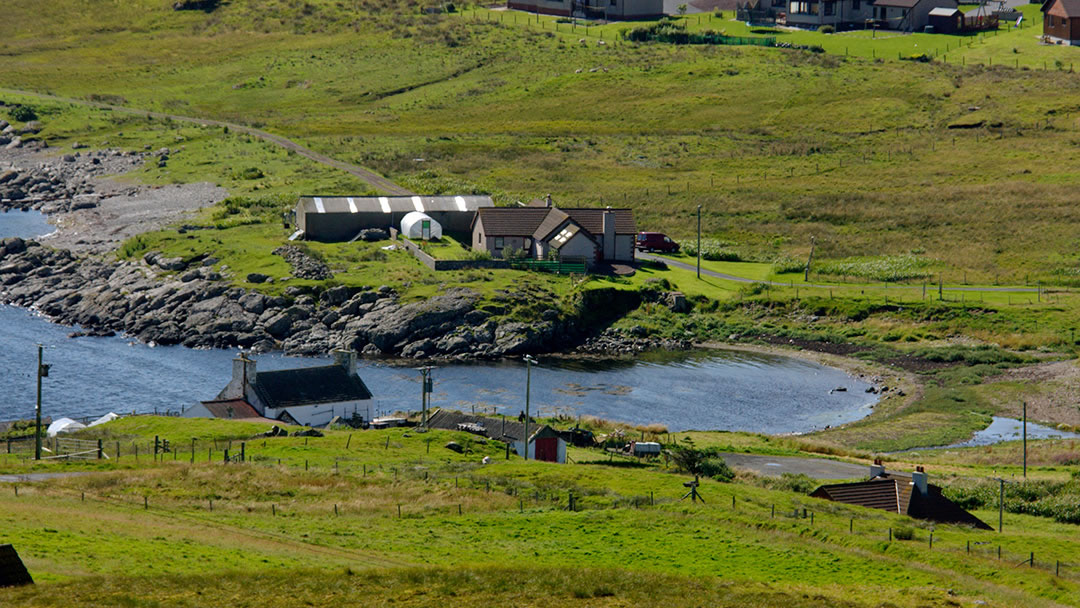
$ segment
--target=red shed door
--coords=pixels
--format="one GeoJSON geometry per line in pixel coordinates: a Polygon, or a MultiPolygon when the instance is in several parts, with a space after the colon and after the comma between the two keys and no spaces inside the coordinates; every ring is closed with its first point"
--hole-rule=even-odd
{"type": "Polygon", "coordinates": [[[558,438],[538,438],[534,441],[535,447],[535,459],[540,461],[553,462],[558,462],[558,438]]]}

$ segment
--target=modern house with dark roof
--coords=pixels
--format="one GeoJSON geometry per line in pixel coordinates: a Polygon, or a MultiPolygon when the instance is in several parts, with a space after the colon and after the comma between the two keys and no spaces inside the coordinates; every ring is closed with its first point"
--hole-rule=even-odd
{"type": "Polygon", "coordinates": [[[375,228],[386,230],[400,226],[401,220],[412,211],[425,214],[439,223],[446,232],[468,233],[477,209],[495,206],[490,196],[401,196],[379,197],[317,196],[301,196],[294,210],[295,222],[301,239],[334,242],[353,240],[361,230],[375,228]]]}
{"type": "MultiPolygon", "coordinates": [[[[816,29],[828,25],[840,30],[871,27],[920,33],[928,24],[930,11],[940,8],[956,9],[958,5],[956,0],[786,0],[786,26],[816,29]]],[[[760,1],[757,6],[765,4],[760,1]]]]}
{"type": "Polygon", "coordinates": [[[472,229],[472,246],[475,250],[490,252],[493,258],[512,257],[511,251],[520,251],[522,256],[537,259],[584,259],[588,265],[607,262],[633,262],[635,258],[635,245],[636,225],[632,210],[605,208],[556,208],[548,197],[524,207],[491,207],[478,210],[472,229]]]}
{"type": "Polygon", "coordinates": [[[1048,0],[1041,6],[1044,14],[1043,29],[1044,37],[1055,44],[1080,45],[1080,0],[1048,0]]]}
{"type": "MultiPolygon", "coordinates": [[[[439,409],[428,418],[428,427],[468,432],[487,438],[509,444],[519,456],[523,456],[526,446],[523,440],[525,426],[523,422],[516,419],[496,418],[466,414],[449,410],[439,409]]],[[[529,430],[531,431],[527,448],[530,459],[548,462],[565,463],[567,442],[562,434],[547,425],[530,425],[529,430]]]]}
{"type": "Polygon", "coordinates": [[[809,496],[906,515],[914,518],[943,523],[967,525],[988,530],[992,528],[944,496],[940,487],[927,482],[927,475],[920,466],[912,473],[887,472],[878,460],[871,468],[869,481],[821,486],[809,496]]]}
{"type": "Polygon", "coordinates": [[[256,362],[242,355],[233,360],[233,373],[230,382],[213,401],[203,402],[188,409],[181,415],[188,417],[248,418],[254,417],[310,426],[324,426],[335,418],[357,416],[366,421],[371,421],[371,392],[355,372],[356,362],[355,353],[339,351],[335,353],[335,365],[274,371],[258,372],[256,362]]]}

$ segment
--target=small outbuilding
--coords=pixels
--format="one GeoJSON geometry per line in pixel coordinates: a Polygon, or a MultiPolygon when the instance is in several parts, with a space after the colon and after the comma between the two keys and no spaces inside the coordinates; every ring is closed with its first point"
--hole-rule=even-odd
{"type": "Polygon", "coordinates": [[[1051,42],[1069,45],[1080,45],[1080,0],[1047,0],[1043,5],[1042,10],[1044,14],[1043,25],[1043,35],[1051,42]]]}
{"type": "Polygon", "coordinates": [[[69,433],[78,431],[86,428],[87,426],[70,418],[65,417],[52,422],[48,427],[46,433],[48,437],[54,437],[61,433],[69,433]]]}
{"type": "Polygon", "coordinates": [[[404,216],[401,222],[400,231],[403,236],[410,239],[429,240],[437,240],[442,238],[442,227],[438,222],[425,213],[415,211],[409,213],[404,216]]]}
{"type": "Polygon", "coordinates": [[[953,7],[940,7],[930,10],[928,17],[928,25],[933,28],[933,32],[939,34],[957,34],[962,32],[964,28],[964,13],[957,8],[953,7]]]}
{"type": "Polygon", "coordinates": [[[928,483],[926,474],[920,466],[912,473],[887,472],[879,460],[870,468],[870,479],[866,481],[842,484],[824,485],[815,490],[810,496],[858,506],[879,509],[939,523],[969,525],[976,528],[988,530],[992,528],[961,507],[944,496],[941,487],[928,483]]]}
{"type": "Polygon", "coordinates": [[[34,581],[14,548],[12,544],[4,544],[0,546],[0,588],[28,585],[34,584],[34,581]]]}
{"type": "MultiPolygon", "coordinates": [[[[525,443],[523,439],[525,431],[524,423],[516,419],[496,418],[466,414],[450,410],[438,409],[428,418],[428,427],[441,429],[463,431],[508,444],[520,457],[525,454],[525,443]]],[[[550,462],[565,463],[567,442],[561,433],[547,425],[535,426],[531,423],[529,430],[537,429],[529,436],[528,449],[529,459],[550,462]]]]}

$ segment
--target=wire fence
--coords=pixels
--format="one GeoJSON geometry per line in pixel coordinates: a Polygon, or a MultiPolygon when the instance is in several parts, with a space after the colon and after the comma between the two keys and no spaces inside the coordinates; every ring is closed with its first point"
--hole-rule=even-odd
{"type": "MultiPolygon", "coordinates": [[[[498,493],[517,499],[518,511],[525,516],[551,510],[588,511],[608,509],[641,509],[670,508],[679,503],[693,509],[693,499],[681,495],[685,488],[672,482],[645,494],[621,495],[605,488],[546,486],[534,480],[450,469],[432,457],[391,464],[370,464],[348,449],[351,437],[343,447],[342,456],[329,464],[323,451],[321,460],[279,457],[277,453],[262,453],[268,444],[260,439],[174,442],[160,439],[121,445],[130,458],[150,458],[158,462],[210,463],[214,466],[262,466],[318,474],[349,475],[363,479],[377,478],[383,481],[420,483],[440,486],[446,504],[432,505],[400,502],[379,510],[349,507],[341,503],[323,505],[324,515],[337,517],[383,515],[413,519],[472,514],[478,510],[465,508],[467,501],[452,502],[464,492],[498,493]]],[[[1080,581],[1080,562],[1040,554],[1034,550],[1017,550],[1017,540],[999,537],[996,532],[971,529],[969,533],[952,526],[943,536],[930,522],[890,522],[883,513],[861,512],[839,503],[815,504],[795,497],[787,505],[725,491],[724,486],[709,486],[701,489],[701,515],[714,515],[725,526],[734,519],[752,527],[810,536],[825,542],[847,535],[874,541],[869,547],[885,554],[892,546],[945,554],[977,565],[998,568],[1031,568],[1073,581],[1080,581]],[[728,511],[720,517],[717,510],[728,511]]],[[[171,497],[91,495],[91,499],[124,504],[135,508],[167,510],[232,509],[281,516],[318,513],[319,507],[271,503],[252,505],[250,501],[221,498],[203,500],[171,497]]],[[[487,501],[486,511],[498,508],[487,501]]],[[[88,495],[80,491],[83,501],[88,495]]]]}

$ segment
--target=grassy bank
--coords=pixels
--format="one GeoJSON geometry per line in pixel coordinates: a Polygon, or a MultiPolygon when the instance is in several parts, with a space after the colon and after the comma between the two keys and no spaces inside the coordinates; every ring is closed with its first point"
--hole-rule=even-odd
{"type": "MultiPolygon", "coordinates": [[[[503,459],[500,446],[478,444],[469,434],[440,431],[332,431],[320,438],[251,438],[259,424],[138,417],[113,422],[86,435],[146,442],[158,434],[184,450],[191,434],[201,446],[244,439],[250,461],[238,464],[173,460],[110,461],[99,473],[47,482],[0,488],[0,542],[13,542],[40,583],[36,588],[0,591],[4,605],[58,605],[66,598],[94,598],[95,605],[124,605],[132,600],[213,603],[252,582],[301,576],[312,584],[257,585],[243,601],[251,604],[353,597],[362,603],[471,601],[504,597],[531,606],[534,585],[559,583],[551,591],[556,603],[614,604],[662,597],[694,605],[703,597],[708,605],[773,605],[788,598],[814,605],[936,605],[980,599],[1008,605],[1074,605],[1079,573],[1071,527],[1030,515],[1006,514],[1004,534],[938,525],[929,549],[929,525],[885,513],[820,501],[801,494],[743,482],[727,484],[704,480],[705,504],[679,501],[686,478],[659,461],[636,466],[576,448],[575,464],[559,465],[503,459]],[[1015,568],[1007,561],[1036,552],[1036,567],[1015,568]],[[221,584],[202,589],[208,564],[220,572],[221,584]],[[472,448],[463,456],[441,447],[450,439],[472,448]],[[468,592],[451,583],[430,586],[436,579],[473,581],[468,592]],[[911,540],[889,539],[889,529],[911,529],[911,540]],[[384,590],[366,599],[356,597],[377,580],[384,590]],[[663,591],[642,588],[644,581],[667,585],[663,591]],[[575,512],[566,509],[569,492],[577,496],[575,512]],[[1067,565],[1064,573],[1048,571],[1058,561],[1067,565]],[[479,464],[484,454],[494,456],[491,465],[479,464]],[[1005,561],[996,561],[1000,543],[1005,561]]],[[[695,434],[695,441],[733,442],[749,449],[769,449],[770,439],[744,434],[695,434]]],[[[976,511],[989,522],[994,511],[976,511]]],[[[3,472],[26,469],[7,463],[3,472]]]]}

